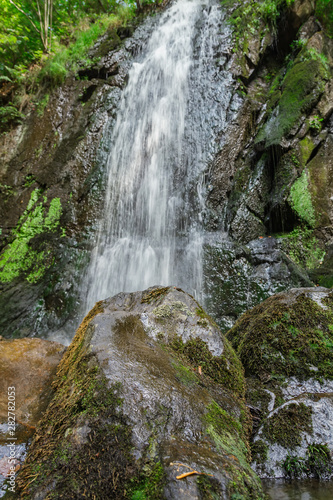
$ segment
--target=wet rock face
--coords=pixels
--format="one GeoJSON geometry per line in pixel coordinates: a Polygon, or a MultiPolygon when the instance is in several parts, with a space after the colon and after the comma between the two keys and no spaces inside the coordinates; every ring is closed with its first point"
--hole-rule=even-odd
{"type": "Polygon", "coordinates": [[[64,354],[65,348],[60,344],[39,339],[21,339],[19,340],[0,340],[0,487],[10,469],[11,464],[8,460],[10,450],[7,446],[8,442],[15,445],[15,467],[19,469],[19,465],[26,452],[26,444],[33,434],[37,424],[52,397],[51,384],[55,374],[56,367],[64,354]],[[16,439],[9,441],[12,437],[16,439]]]}
{"type": "Polygon", "coordinates": [[[25,123],[0,138],[0,224],[2,229],[0,237],[0,286],[1,292],[0,307],[1,313],[0,326],[4,337],[44,336],[47,331],[57,331],[65,322],[74,318],[78,307],[79,295],[79,285],[83,271],[89,260],[89,252],[103,198],[105,166],[108,153],[108,142],[116,117],[117,108],[133,55],[143,47],[157,18],[153,18],[133,33],[134,27],[121,32],[109,31],[98,41],[89,54],[90,59],[101,58],[97,64],[79,71],[77,80],[71,77],[58,89],[44,89],[44,95],[35,108],[31,104],[25,123]],[[54,209],[57,205],[56,225],[50,226],[48,220],[54,220],[54,209]]]}
{"type": "Polygon", "coordinates": [[[260,485],[248,464],[247,433],[249,429],[248,413],[241,399],[244,389],[242,367],[227,341],[193,298],[178,289],[157,287],[141,292],[126,294],[122,293],[97,304],[81,325],[58,370],[55,396],[40,424],[19,480],[21,490],[28,484],[30,473],[37,473],[36,482],[25,489],[22,498],[45,498],[50,490],[68,498],[79,498],[82,493],[89,497],[93,493],[96,498],[127,498],[142,497],[154,499],[200,499],[205,491],[217,498],[227,499],[237,495],[255,499],[263,498],[260,485]],[[203,474],[181,479],[175,477],[194,470],[203,474]]]}
{"type": "Polygon", "coordinates": [[[243,103],[235,119],[229,123],[225,140],[209,171],[208,180],[211,188],[207,196],[204,221],[209,232],[223,231],[227,236],[222,244],[208,244],[205,261],[207,308],[223,328],[230,326],[240,314],[265,298],[285,288],[316,285],[331,286],[332,276],[329,266],[332,241],[331,144],[332,133],[331,106],[332,43],[313,16],[313,4],[309,2],[295,2],[281,14],[275,35],[267,33],[267,25],[258,26],[253,35],[249,35],[243,48],[239,46],[232,59],[232,69],[235,75],[241,76],[238,92],[242,94],[243,103]],[[260,247],[261,263],[253,254],[253,246],[260,247]],[[262,244],[266,236],[274,240],[274,252],[271,244],[262,244]],[[228,296],[236,297],[235,306],[228,300],[228,296]],[[228,253],[233,255],[234,266],[230,265],[228,253]]]}
{"type": "Polygon", "coordinates": [[[211,241],[205,245],[204,263],[205,279],[206,306],[207,310],[214,318],[223,332],[228,331],[241,314],[270,296],[285,289],[287,283],[295,287],[311,286],[312,282],[304,271],[289,259],[285,253],[281,240],[271,237],[263,237],[253,240],[247,246],[236,243],[230,238],[225,237],[219,240],[211,241]]]}
{"type": "Polygon", "coordinates": [[[333,443],[332,422],[329,416],[333,409],[332,334],[333,322],[332,291],[324,288],[303,288],[281,293],[270,298],[241,317],[227,335],[243,363],[247,377],[247,393],[246,398],[254,418],[254,431],[252,449],[253,467],[260,476],[265,478],[290,477],[314,477],[329,480],[332,476],[333,443]]]}

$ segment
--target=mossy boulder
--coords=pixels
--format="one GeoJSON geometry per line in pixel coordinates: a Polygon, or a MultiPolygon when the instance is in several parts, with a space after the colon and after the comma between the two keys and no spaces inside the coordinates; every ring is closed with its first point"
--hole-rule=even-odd
{"type": "Polygon", "coordinates": [[[243,363],[247,377],[247,393],[246,398],[252,412],[255,424],[252,448],[253,467],[261,477],[315,477],[321,479],[330,479],[332,475],[333,425],[328,416],[333,410],[333,300],[333,293],[330,289],[318,288],[294,289],[271,297],[242,316],[227,335],[243,363]],[[317,448],[323,461],[321,469],[315,469],[310,465],[314,459],[317,448]]]}
{"type": "Polygon", "coordinates": [[[173,287],[155,287],[142,292],[125,294],[121,293],[97,304],[84,320],[59,366],[54,386],[55,396],[40,423],[26,461],[18,479],[21,498],[72,498],[185,499],[222,498],[262,499],[264,496],[258,479],[249,466],[248,438],[251,426],[248,411],[244,403],[244,380],[242,367],[229,343],[221,334],[215,324],[192,297],[173,287]],[[176,477],[192,471],[197,472],[183,478],[176,477]]]}
{"type": "Polygon", "coordinates": [[[244,366],[246,374],[253,375],[262,380],[274,377],[290,377],[295,376],[301,379],[315,378],[319,380],[324,379],[333,379],[333,293],[328,289],[318,288],[296,289],[275,295],[242,316],[231,330],[227,333],[227,337],[235,348],[244,366]]]}

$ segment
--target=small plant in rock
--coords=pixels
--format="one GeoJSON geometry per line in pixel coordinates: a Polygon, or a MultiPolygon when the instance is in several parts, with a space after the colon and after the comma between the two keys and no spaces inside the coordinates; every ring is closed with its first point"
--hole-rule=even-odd
{"type": "Polygon", "coordinates": [[[308,468],[307,467],[306,460],[300,457],[288,454],[284,461],[281,464],[287,476],[292,479],[296,478],[300,478],[302,476],[307,473],[308,468]]]}
{"type": "Polygon", "coordinates": [[[310,121],[310,129],[316,131],[320,131],[322,126],[323,119],[316,115],[316,116],[312,117],[314,118],[310,121]]]}
{"type": "Polygon", "coordinates": [[[326,476],[332,473],[332,462],[330,452],[328,448],[327,444],[319,444],[313,443],[308,446],[307,453],[307,463],[310,474],[317,478],[321,478],[326,476]]]}
{"type": "Polygon", "coordinates": [[[319,444],[313,443],[308,446],[306,458],[295,456],[288,454],[284,461],[281,464],[287,476],[292,479],[300,478],[305,475],[309,477],[314,477],[318,479],[325,479],[332,474],[332,459],[327,444],[319,444]]]}
{"type": "Polygon", "coordinates": [[[24,118],[24,114],[17,110],[10,102],[8,106],[0,107],[0,132],[6,131],[11,125],[15,125],[21,122],[22,122],[23,118],[24,118]]]}
{"type": "Polygon", "coordinates": [[[299,40],[295,40],[291,43],[290,47],[293,52],[297,52],[305,46],[306,42],[306,40],[304,39],[297,39],[299,40]]]}

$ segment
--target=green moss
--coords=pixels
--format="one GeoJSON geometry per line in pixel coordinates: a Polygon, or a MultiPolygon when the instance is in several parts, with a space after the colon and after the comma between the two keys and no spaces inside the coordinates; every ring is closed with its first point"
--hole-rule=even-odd
{"type": "Polygon", "coordinates": [[[244,396],[245,385],[242,366],[230,345],[228,341],[224,338],[224,350],[222,356],[214,356],[210,351],[206,343],[200,339],[191,339],[184,343],[181,338],[176,337],[171,343],[170,346],[174,352],[186,359],[190,363],[192,367],[196,369],[201,366],[203,374],[211,378],[215,381],[234,391],[240,395],[244,396]]]}
{"type": "Polygon", "coordinates": [[[247,389],[246,390],[246,400],[247,404],[260,409],[262,416],[265,416],[268,411],[268,406],[271,401],[272,397],[268,392],[263,384],[259,380],[255,379],[247,379],[246,382],[247,389]]]}
{"type": "Polygon", "coordinates": [[[251,474],[243,471],[242,472],[238,469],[230,462],[225,468],[228,475],[230,474],[233,479],[229,482],[227,487],[228,493],[228,497],[232,500],[266,500],[265,494],[258,494],[258,485],[260,482],[259,478],[256,479],[251,476],[251,474]]]}
{"type": "Polygon", "coordinates": [[[314,235],[313,230],[300,227],[287,234],[279,235],[282,239],[282,248],[290,258],[292,261],[306,269],[311,270],[320,266],[325,256],[325,250],[322,249],[319,244],[319,240],[314,235]]]}
{"type": "Polygon", "coordinates": [[[184,303],[179,301],[176,301],[169,304],[166,304],[156,307],[152,312],[157,320],[158,319],[162,320],[174,317],[177,313],[182,312],[189,316],[193,316],[192,312],[186,307],[184,303]]]}
{"type": "Polygon", "coordinates": [[[248,375],[256,376],[260,379],[266,380],[275,377],[296,376],[301,379],[314,378],[320,380],[324,378],[333,379],[333,350],[331,346],[333,339],[333,334],[330,327],[333,323],[332,303],[325,310],[304,294],[300,294],[290,305],[284,294],[280,294],[270,298],[243,315],[227,334],[240,358],[248,375]],[[314,371],[312,366],[316,366],[319,370],[314,371]]]}
{"type": "Polygon", "coordinates": [[[186,367],[178,362],[172,362],[172,365],[176,371],[176,376],[177,380],[187,386],[190,386],[198,384],[198,378],[192,370],[187,367],[186,367]]]}
{"type": "Polygon", "coordinates": [[[302,444],[302,433],[305,432],[311,434],[313,430],[312,425],[312,408],[308,407],[303,403],[298,404],[292,403],[279,410],[272,416],[265,421],[263,428],[263,435],[269,442],[278,444],[288,449],[293,449],[302,444]]]}
{"type": "Polygon", "coordinates": [[[327,69],[327,64],[321,55],[316,50],[305,47],[303,49],[289,69],[282,81],[278,80],[273,83],[271,96],[275,95],[274,102],[270,102],[269,110],[274,107],[274,111],[270,116],[267,122],[260,131],[256,139],[256,143],[264,141],[266,147],[280,143],[282,137],[287,135],[303,114],[307,112],[315,105],[324,89],[325,83],[329,77],[327,69]],[[279,91],[274,90],[278,84],[279,91]]]}
{"type": "Polygon", "coordinates": [[[95,358],[89,354],[88,344],[94,330],[88,325],[91,318],[103,310],[99,302],[85,319],[59,365],[55,385],[56,393],[40,423],[24,467],[21,469],[17,484],[22,498],[32,498],[40,485],[53,491],[57,498],[79,498],[81,494],[99,499],[107,498],[113,487],[115,492],[122,491],[127,480],[128,469],[135,467],[131,451],[131,431],[121,413],[122,400],[120,396],[121,388],[118,384],[110,385],[100,371],[95,358]],[[86,434],[83,434],[83,442],[79,448],[75,446],[75,440],[80,438],[80,429],[86,427],[86,434]],[[52,487],[48,483],[48,477],[52,477],[52,487]],[[110,481],[113,476],[114,480],[111,488],[110,481]]]}
{"type": "Polygon", "coordinates": [[[162,287],[158,288],[154,288],[152,291],[146,293],[142,296],[141,303],[146,303],[151,304],[149,303],[157,301],[161,298],[165,296],[168,292],[170,288],[171,287],[162,287]]]}
{"type": "Polygon", "coordinates": [[[163,468],[160,462],[156,463],[152,462],[147,464],[146,464],[141,475],[139,479],[139,483],[134,491],[130,495],[131,500],[161,500],[165,498],[163,493],[163,489],[165,482],[165,473],[163,468]]]}
{"type": "MultiPolygon", "coordinates": [[[[25,273],[25,279],[31,283],[35,283],[43,276],[45,272],[53,263],[53,258],[52,245],[44,245],[44,248],[35,249],[33,243],[34,239],[39,235],[43,233],[55,233],[59,227],[62,210],[61,202],[59,198],[55,198],[51,200],[50,206],[47,214],[45,214],[45,208],[43,202],[38,203],[41,196],[40,190],[36,189],[32,193],[27,208],[21,217],[16,228],[12,232],[13,240],[4,250],[0,258],[0,281],[5,282],[9,282],[16,278],[23,272],[25,273]]],[[[44,196],[44,203],[47,201],[44,196]]]]}
{"type": "Polygon", "coordinates": [[[221,490],[219,482],[215,478],[203,475],[197,477],[196,481],[200,495],[201,500],[219,500],[221,497],[221,490]]]}
{"type": "Polygon", "coordinates": [[[207,412],[204,417],[204,421],[207,433],[211,438],[219,450],[229,455],[233,455],[237,457],[241,465],[246,468],[248,467],[248,463],[246,459],[249,456],[244,429],[239,420],[235,419],[219,406],[216,402],[212,402],[207,408],[207,412]]]}
{"type": "Polygon", "coordinates": [[[258,463],[264,463],[267,461],[268,451],[268,446],[265,442],[260,439],[256,441],[251,443],[250,445],[252,460],[258,463]]]}
{"type": "Polygon", "coordinates": [[[239,421],[234,418],[219,406],[216,402],[212,402],[207,408],[207,412],[204,418],[205,421],[209,426],[212,425],[218,434],[228,433],[231,434],[238,434],[242,438],[244,438],[243,428],[239,421]]]}
{"type": "Polygon", "coordinates": [[[310,227],[314,227],[316,220],[315,212],[313,206],[311,196],[309,189],[309,179],[307,170],[305,169],[300,176],[294,183],[291,187],[289,199],[292,207],[295,211],[302,221],[306,222],[310,227]]]}
{"type": "MultiPolygon", "coordinates": [[[[249,465],[249,460],[250,455],[246,437],[246,431],[240,420],[234,418],[213,401],[207,408],[207,412],[204,418],[204,422],[207,434],[214,443],[219,452],[226,455],[230,459],[226,462],[225,469],[229,477],[232,477],[228,484],[228,489],[231,499],[233,495],[243,495],[242,498],[247,499],[258,499],[263,497],[258,492],[259,481],[253,473],[249,465]],[[237,466],[233,465],[237,462],[237,466]]],[[[214,494],[213,484],[210,485],[206,482],[201,486],[207,496],[203,498],[214,499],[214,494]]]]}
{"type": "Polygon", "coordinates": [[[197,323],[198,325],[204,327],[208,327],[210,324],[216,326],[217,328],[217,326],[214,320],[199,306],[200,307],[196,308],[196,312],[195,313],[198,318],[197,323]]]}

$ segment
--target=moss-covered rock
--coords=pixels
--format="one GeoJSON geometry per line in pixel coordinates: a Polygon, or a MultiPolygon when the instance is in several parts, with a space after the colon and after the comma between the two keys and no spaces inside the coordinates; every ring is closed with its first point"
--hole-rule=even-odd
{"type": "MultiPolygon", "coordinates": [[[[309,443],[319,446],[327,445],[330,450],[333,445],[333,424],[327,421],[327,415],[332,411],[333,367],[333,296],[331,290],[323,288],[310,288],[306,289],[296,289],[273,296],[242,316],[227,334],[241,359],[248,377],[246,398],[254,419],[254,434],[252,446],[253,467],[261,477],[287,477],[292,457],[301,457],[304,463],[309,452],[309,443]]],[[[318,474],[310,468],[304,468],[301,474],[326,480],[332,476],[324,467],[322,474],[318,474]]],[[[329,456],[328,463],[332,463],[329,456]]]]}
{"type": "Polygon", "coordinates": [[[296,376],[301,379],[313,378],[322,379],[333,379],[332,363],[333,359],[333,318],[332,293],[327,289],[319,288],[309,289],[295,289],[289,292],[281,293],[270,298],[241,317],[232,329],[228,332],[227,336],[238,354],[248,374],[255,375],[260,379],[276,376],[284,377],[289,376],[296,376]]]}
{"type": "Polygon", "coordinates": [[[213,498],[230,499],[237,494],[239,498],[263,499],[260,483],[248,464],[250,456],[248,438],[251,426],[249,414],[244,403],[244,381],[242,368],[227,340],[222,336],[214,323],[193,298],[178,289],[161,287],[130,294],[121,294],[97,304],[83,322],[59,366],[54,386],[55,396],[39,425],[25,464],[19,476],[18,482],[21,498],[82,498],[83,493],[87,498],[170,499],[198,499],[212,491],[213,498]],[[197,471],[184,479],[176,477],[191,471],[197,471]]]}
{"type": "MultiPolygon", "coordinates": [[[[287,256],[285,240],[272,237],[261,237],[251,241],[247,246],[234,243],[229,239],[205,245],[204,261],[206,306],[209,312],[216,320],[223,332],[227,332],[240,315],[273,294],[285,289],[287,282],[294,287],[311,286],[312,282],[299,264],[303,264],[303,253],[300,257],[296,250],[301,249],[296,238],[292,241],[294,253],[298,260],[294,260],[287,256]]],[[[316,256],[321,258],[322,252],[313,253],[313,244],[306,255],[309,261],[317,263],[316,256]]],[[[318,247],[317,240],[314,247],[318,247]]]]}

